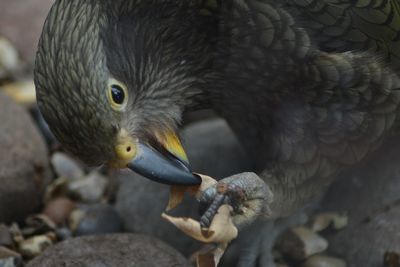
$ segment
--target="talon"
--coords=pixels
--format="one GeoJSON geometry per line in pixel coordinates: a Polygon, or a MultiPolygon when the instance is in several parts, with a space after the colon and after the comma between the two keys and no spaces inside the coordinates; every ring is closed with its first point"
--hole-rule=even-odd
{"type": "Polygon", "coordinates": [[[216,194],[213,200],[207,209],[203,214],[200,219],[200,223],[202,230],[206,230],[210,227],[211,223],[219,208],[221,206],[226,203],[232,206],[235,213],[238,214],[242,213],[240,209],[240,204],[246,199],[246,195],[244,190],[239,186],[222,182],[219,182],[216,187],[216,194]]]}
{"type": "Polygon", "coordinates": [[[218,193],[211,204],[201,217],[200,220],[200,225],[203,230],[205,230],[209,228],[211,224],[212,220],[216,214],[219,208],[219,207],[223,205],[225,201],[226,196],[227,195],[218,193]]]}

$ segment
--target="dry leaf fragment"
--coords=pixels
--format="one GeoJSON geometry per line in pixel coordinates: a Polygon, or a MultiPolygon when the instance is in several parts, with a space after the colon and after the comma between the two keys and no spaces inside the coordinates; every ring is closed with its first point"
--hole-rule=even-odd
{"type": "Polygon", "coordinates": [[[232,207],[228,205],[222,205],[219,209],[212,222],[208,231],[202,231],[201,227],[199,222],[193,219],[189,218],[178,218],[170,216],[164,213],[163,212],[162,217],[173,224],[184,233],[197,240],[206,243],[211,243],[226,244],[237,237],[238,231],[232,221],[231,215],[232,207]]]}
{"type": "Polygon", "coordinates": [[[215,248],[204,253],[199,253],[196,258],[196,263],[197,267],[216,267],[219,263],[226,249],[227,245],[220,245],[215,248]]]}
{"type": "MultiPolygon", "coordinates": [[[[222,205],[218,210],[208,230],[202,230],[199,222],[190,218],[176,218],[163,213],[162,217],[176,226],[176,227],[189,236],[199,241],[206,243],[217,243],[217,245],[209,248],[205,251],[199,252],[196,256],[196,261],[197,267],[216,267],[223,255],[228,245],[228,243],[237,237],[238,231],[232,221],[231,215],[232,207],[228,205],[222,205]]],[[[200,198],[202,193],[208,188],[218,183],[216,180],[208,176],[197,174],[195,174],[201,177],[202,183],[198,186],[171,186],[170,191],[170,195],[168,205],[166,209],[168,211],[178,206],[183,201],[185,193],[188,193],[198,199],[200,198]]]]}
{"type": "Polygon", "coordinates": [[[195,196],[196,198],[200,198],[202,192],[206,190],[208,188],[216,184],[217,182],[216,180],[208,176],[205,175],[195,174],[202,178],[202,183],[198,186],[171,186],[169,199],[166,211],[170,211],[176,207],[182,202],[184,198],[184,194],[187,192],[191,195],[195,196]]]}

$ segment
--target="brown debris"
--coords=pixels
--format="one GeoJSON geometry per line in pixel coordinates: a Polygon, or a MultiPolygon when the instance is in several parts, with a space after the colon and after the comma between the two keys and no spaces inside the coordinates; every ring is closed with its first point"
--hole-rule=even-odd
{"type": "Polygon", "coordinates": [[[384,267],[400,267],[400,254],[395,252],[386,252],[384,256],[384,267]]]}

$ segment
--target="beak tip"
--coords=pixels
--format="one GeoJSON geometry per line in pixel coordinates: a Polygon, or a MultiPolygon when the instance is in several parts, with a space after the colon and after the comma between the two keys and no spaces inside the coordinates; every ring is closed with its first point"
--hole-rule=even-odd
{"type": "Polygon", "coordinates": [[[127,167],[132,170],[136,172],[149,179],[159,183],[173,185],[187,185],[185,186],[199,185],[201,182],[201,178],[191,172],[190,169],[176,162],[166,158],[157,151],[148,146],[140,144],[138,154],[135,159],[128,163],[127,167]]]}

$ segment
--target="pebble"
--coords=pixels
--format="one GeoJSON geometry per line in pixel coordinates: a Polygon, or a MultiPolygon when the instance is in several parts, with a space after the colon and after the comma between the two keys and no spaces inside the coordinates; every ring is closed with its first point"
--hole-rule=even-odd
{"type": "Polygon", "coordinates": [[[20,52],[22,60],[29,63],[29,65],[33,65],[34,57],[37,49],[37,45],[46,15],[54,1],[55,0],[26,0],[22,1],[8,0],[1,0],[0,19],[0,34],[10,39],[16,47],[19,52],[20,52]]]}
{"type": "Polygon", "coordinates": [[[9,229],[6,225],[2,224],[0,226],[0,246],[5,246],[10,247],[12,246],[14,242],[13,243],[13,238],[11,233],[9,229]]]}
{"type": "Polygon", "coordinates": [[[30,214],[37,212],[41,205],[44,190],[51,180],[51,172],[49,166],[48,151],[45,143],[36,126],[33,122],[27,111],[12,101],[11,99],[0,92],[0,119],[1,123],[0,132],[0,151],[7,151],[7,153],[0,153],[0,222],[6,223],[10,223],[14,221],[21,222],[30,214]]]}
{"type": "Polygon", "coordinates": [[[67,178],[65,179],[72,180],[76,180],[80,179],[85,176],[84,175],[84,171],[81,165],[75,160],[68,155],[64,153],[60,152],[55,152],[51,157],[51,163],[58,177],[67,178]]]}
{"type": "Polygon", "coordinates": [[[68,196],[68,186],[69,180],[65,178],[59,178],[55,180],[48,186],[47,186],[43,199],[43,203],[47,203],[54,199],[68,196]]]}
{"type": "Polygon", "coordinates": [[[304,260],[313,255],[320,253],[324,251],[328,248],[328,242],[322,237],[315,233],[309,229],[304,227],[297,227],[291,229],[287,231],[280,237],[278,242],[277,249],[284,255],[291,259],[296,261],[300,261],[304,260]]]}
{"type": "Polygon", "coordinates": [[[59,197],[61,198],[54,199],[47,203],[45,208],[43,212],[43,214],[47,215],[52,221],[58,225],[60,225],[67,221],[72,211],[75,209],[76,205],[74,202],[69,199],[64,197],[59,197]]]}
{"type": "Polygon", "coordinates": [[[25,106],[26,107],[32,107],[37,104],[36,103],[36,97],[35,86],[33,80],[29,80],[25,81],[20,81],[3,85],[1,88],[2,91],[11,98],[17,103],[25,106]]]}
{"type": "Polygon", "coordinates": [[[337,258],[330,257],[322,255],[314,255],[307,259],[302,265],[302,267],[346,267],[346,263],[342,260],[337,258]]]}
{"type": "Polygon", "coordinates": [[[0,247],[0,266],[3,267],[13,267],[22,266],[22,258],[20,254],[5,247],[1,246],[0,247]]]}
{"type": "Polygon", "coordinates": [[[99,202],[105,194],[107,188],[108,182],[108,178],[104,176],[97,171],[93,171],[85,177],[70,182],[68,186],[69,192],[83,202],[88,203],[92,203],[99,202]]]}
{"type": "Polygon", "coordinates": [[[23,241],[19,244],[19,252],[25,257],[30,259],[35,257],[39,255],[47,248],[52,245],[55,238],[55,236],[51,234],[47,234],[49,235],[41,235],[32,237],[23,241]]]}
{"type": "Polygon", "coordinates": [[[76,236],[91,235],[113,233],[117,233],[122,232],[122,221],[119,215],[115,209],[111,206],[107,204],[95,204],[89,205],[82,206],[71,214],[69,222],[71,230],[76,236]]]}
{"type": "Polygon", "coordinates": [[[311,223],[311,230],[316,231],[314,232],[319,232],[324,230],[331,226],[334,228],[332,229],[338,230],[343,229],[348,223],[348,218],[346,214],[341,214],[332,212],[328,212],[326,213],[322,213],[315,215],[311,223]]]}
{"type": "Polygon", "coordinates": [[[0,37],[0,79],[4,79],[9,77],[13,75],[11,74],[16,71],[19,67],[20,61],[18,53],[16,49],[10,41],[4,37],[0,37]]]}
{"type": "Polygon", "coordinates": [[[68,239],[73,237],[72,231],[67,227],[60,227],[62,228],[57,228],[55,232],[57,236],[57,239],[61,241],[68,239]]]}
{"type": "Polygon", "coordinates": [[[26,220],[26,227],[23,228],[22,231],[23,236],[28,236],[45,234],[45,233],[54,231],[56,229],[56,225],[48,216],[41,214],[36,214],[38,215],[33,215],[29,216],[26,220]]]}
{"type": "Polygon", "coordinates": [[[28,267],[48,267],[61,266],[65,267],[88,266],[97,266],[101,267],[110,266],[133,267],[137,266],[150,267],[172,266],[177,267],[186,267],[193,266],[177,251],[156,238],[142,235],[130,234],[112,234],[108,235],[79,237],[67,240],[49,248],[42,254],[34,259],[25,266],[28,267]]]}

